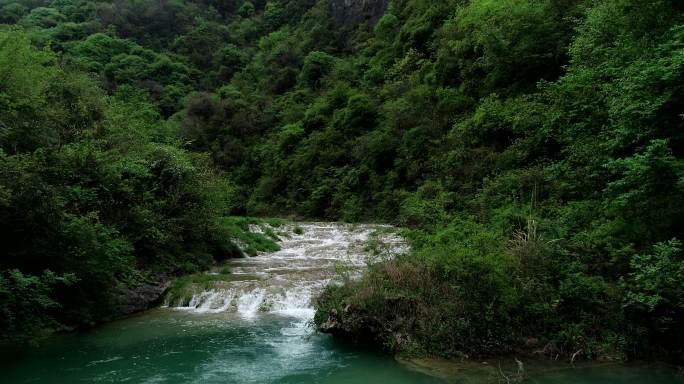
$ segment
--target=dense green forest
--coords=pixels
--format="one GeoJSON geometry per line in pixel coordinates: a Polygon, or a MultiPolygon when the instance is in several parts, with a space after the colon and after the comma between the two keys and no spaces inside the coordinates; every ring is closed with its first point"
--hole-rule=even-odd
{"type": "Polygon", "coordinates": [[[197,270],[241,253],[232,242],[238,229],[226,215],[272,216],[285,215],[355,222],[378,221],[405,227],[412,253],[372,267],[362,280],[329,288],[318,302],[316,323],[330,332],[374,341],[393,352],[447,356],[476,356],[535,351],[548,356],[580,354],[589,358],[684,357],[684,256],[681,243],[684,209],[684,3],[677,0],[254,0],[0,0],[0,53],[0,299],[0,334],[33,335],[37,330],[97,322],[119,314],[123,291],[143,283],[197,270]]]}

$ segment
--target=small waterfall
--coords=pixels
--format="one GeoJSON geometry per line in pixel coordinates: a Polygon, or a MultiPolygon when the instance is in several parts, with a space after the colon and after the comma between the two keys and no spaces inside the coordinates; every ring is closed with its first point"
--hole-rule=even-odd
{"type": "Polygon", "coordinates": [[[259,309],[264,303],[265,291],[259,288],[252,291],[244,292],[239,296],[237,306],[238,313],[244,317],[249,318],[254,317],[259,309]]]}
{"type": "MultiPolygon", "coordinates": [[[[331,223],[298,224],[300,234],[295,233],[294,226],[279,227],[273,231],[283,233],[280,240],[281,250],[277,252],[263,253],[254,257],[231,261],[232,275],[237,279],[217,282],[212,288],[195,294],[186,306],[179,306],[174,308],[200,314],[211,313],[234,313],[245,319],[253,319],[260,313],[269,313],[301,319],[302,325],[314,315],[312,299],[328,284],[335,281],[340,275],[340,270],[352,275],[359,275],[362,270],[374,258],[365,250],[371,240],[381,245],[382,251],[379,257],[390,257],[394,254],[404,252],[407,248],[402,238],[392,234],[374,234],[379,231],[390,227],[374,225],[350,225],[331,223]]],[[[260,231],[259,227],[255,227],[252,231],[260,231]]]]}

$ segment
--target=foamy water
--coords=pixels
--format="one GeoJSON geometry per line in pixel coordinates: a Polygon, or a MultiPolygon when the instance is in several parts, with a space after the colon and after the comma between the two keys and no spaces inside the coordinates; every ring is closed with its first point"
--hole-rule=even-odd
{"type": "MultiPolygon", "coordinates": [[[[299,318],[303,320],[312,319],[314,312],[312,299],[328,284],[345,277],[354,278],[370,263],[407,250],[402,238],[387,231],[390,227],[375,225],[353,225],[334,223],[297,224],[300,234],[294,232],[295,225],[286,225],[273,230],[279,234],[281,250],[276,252],[263,253],[253,257],[235,260],[230,263],[232,274],[238,280],[217,282],[209,289],[195,294],[187,305],[166,304],[174,308],[200,314],[232,312],[246,319],[253,319],[260,314],[267,313],[299,318]],[[374,243],[376,252],[370,252],[368,246],[374,243]]],[[[254,225],[251,230],[258,232],[262,229],[254,225]]]]}
{"type": "MultiPolygon", "coordinates": [[[[26,345],[18,352],[13,345],[0,350],[1,383],[86,383],[247,384],[345,384],[368,383],[417,384],[456,383],[501,383],[501,363],[484,365],[478,361],[471,364],[473,369],[458,369],[445,376],[424,365],[404,366],[389,356],[336,343],[330,335],[318,333],[306,325],[313,315],[312,300],[325,285],[340,278],[339,269],[357,277],[369,261],[364,248],[375,239],[371,234],[382,227],[333,224],[306,224],[301,235],[293,234],[294,227],[277,228],[275,232],[286,232],[291,236],[282,236],[282,250],[232,262],[235,281],[221,282],[203,291],[198,291],[187,306],[155,309],[83,332],[55,336],[41,342],[40,346],[26,345]]],[[[595,370],[583,368],[575,369],[562,364],[545,374],[546,366],[539,369],[540,377],[530,381],[541,384],[670,384],[681,383],[681,375],[675,371],[649,367],[635,369],[612,366],[595,370]]],[[[399,237],[384,235],[379,237],[388,253],[405,251],[405,247],[399,237]]],[[[534,363],[525,361],[525,368],[532,372],[534,363]]],[[[515,361],[507,359],[503,366],[511,365],[516,369],[515,361]]]]}

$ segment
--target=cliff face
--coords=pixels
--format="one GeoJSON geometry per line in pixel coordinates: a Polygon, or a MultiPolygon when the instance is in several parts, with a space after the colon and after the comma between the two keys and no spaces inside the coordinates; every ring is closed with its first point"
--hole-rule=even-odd
{"type": "Polygon", "coordinates": [[[331,10],[333,17],[338,24],[345,25],[355,24],[363,22],[368,22],[372,26],[382,17],[389,3],[389,0],[330,0],[331,10]]]}

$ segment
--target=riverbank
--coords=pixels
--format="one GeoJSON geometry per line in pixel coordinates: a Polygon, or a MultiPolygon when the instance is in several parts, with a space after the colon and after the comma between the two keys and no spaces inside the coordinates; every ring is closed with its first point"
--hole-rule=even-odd
{"type": "MultiPolygon", "coordinates": [[[[42,301],[36,303],[31,295],[40,294],[45,286],[37,279],[27,278],[20,274],[7,280],[0,279],[0,283],[10,283],[10,289],[3,291],[4,286],[0,286],[0,295],[11,293],[5,310],[7,314],[21,309],[21,316],[35,320],[38,312],[45,311],[46,320],[14,327],[14,332],[4,331],[0,333],[0,342],[13,343],[36,343],[54,333],[67,333],[90,328],[139,313],[161,305],[168,292],[177,288],[179,283],[191,281],[195,277],[204,275],[206,271],[210,271],[230,260],[253,256],[260,252],[277,252],[279,237],[273,232],[285,224],[286,220],[277,218],[231,217],[219,217],[212,225],[217,233],[210,241],[222,244],[221,248],[205,254],[188,256],[184,262],[173,263],[170,257],[165,257],[150,265],[133,263],[127,267],[127,276],[118,276],[116,283],[99,288],[97,292],[78,289],[72,292],[81,282],[78,275],[70,276],[68,281],[49,272],[45,275],[54,281],[77,285],[65,287],[52,293],[55,297],[51,299],[44,297],[42,301]],[[100,306],[96,305],[96,301],[87,301],[77,306],[82,297],[101,296],[100,306]]],[[[17,316],[9,315],[2,319],[10,323],[17,322],[17,316]]],[[[102,266],[97,273],[110,273],[102,266]]],[[[104,283],[98,280],[98,287],[104,283]]],[[[91,270],[91,265],[83,268],[91,270]]]]}
{"type": "MultiPolygon", "coordinates": [[[[261,252],[255,257],[228,260],[220,266],[200,274],[187,276],[183,296],[168,296],[165,306],[136,314],[86,330],[51,336],[34,345],[0,346],[0,359],[3,365],[3,382],[8,384],[32,382],[53,383],[86,381],[107,383],[132,382],[245,384],[250,383],[320,383],[341,384],[388,381],[396,384],[487,383],[515,382],[519,365],[514,359],[486,360],[394,359],[391,355],[337,340],[329,335],[316,331],[310,324],[314,314],[313,301],[326,285],[357,281],[363,271],[391,254],[402,254],[406,244],[387,226],[329,223],[287,223],[273,232],[279,236],[279,251],[261,252]]],[[[681,382],[675,369],[646,368],[634,370],[632,366],[612,365],[589,366],[577,363],[582,369],[561,369],[569,364],[549,362],[544,370],[541,362],[523,359],[524,377],[533,378],[537,384],[595,384],[605,382],[624,384],[676,384],[681,382]]]]}
{"type": "MultiPolygon", "coordinates": [[[[292,383],[345,384],[371,382],[388,382],[400,384],[498,384],[507,382],[499,372],[499,365],[497,360],[462,362],[433,359],[395,360],[386,354],[338,342],[328,335],[318,333],[297,318],[268,313],[259,313],[249,320],[236,312],[205,313],[169,308],[157,308],[79,332],[51,336],[36,346],[0,348],[0,355],[3,383],[14,384],[33,382],[47,383],[84,382],[117,383],[125,381],[133,382],[225,384],[273,384],[292,383]]],[[[523,358],[528,381],[537,384],[681,384],[683,380],[680,371],[669,366],[607,364],[591,365],[548,364],[545,371],[523,358]]],[[[512,384],[517,363],[510,358],[502,361],[501,369],[512,384]]]]}
{"type": "Polygon", "coordinates": [[[410,254],[371,266],[360,280],[328,288],[317,302],[316,324],[321,330],[347,338],[373,342],[390,353],[453,358],[473,358],[516,354],[558,358],[600,360],[660,360],[682,362],[681,329],[678,325],[679,287],[671,280],[657,277],[660,269],[667,277],[681,269],[679,242],[674,242],[654,247],[651,254],[640,255],[621,271],[610,269],[595,270],[581,255],[571,252],[563,241],[547,241],[538,233],[536,220],[530,219],[525,231],[517,231],[511,240],[504,233],[474,220],[462,218],[445,227],[429,230],[406,231],[411,248],[410,254]],[[663,287],[656,295],[652,289],[663,287]]]}
{"type": "MultiPolygon", "coordinates": [[[[176,383],[200,382],[204,383],[327,382],[363,382],[390,379],[398,383],[435,383],[437,379],[407,369],[385,354],[342,346],[309,326],[313,313],[312,300],[331,280],[360,273],[369,262],[367,249],[376,249],[378,242],[402,248],[402,239],[388,234],[386,226],[330,223],[285,223],[277,228],[264,224],[263,232],[272,231],[279,238],[277,251],[260,252],[256,257],[228,260],[219,268],[185,278],[175,296],[167,296],[166,306],[141,313],[85,331],[59,335],[41,341],[40,346],[16,347],[5,359],[10,368],[5,375],[9,383],[37,380],[41,382],[76,381],[120,382],[125,380],[176,383]],[[220,273],[223,268],[230,269],[229,273],[220,273]]],[[[253,232],[261,231],[258,226],[251,228],[253,232]]]]}
{"type": "Polygon", "coordinates": [[[678,366],[654,362],[633,362],[628,364],[617,362],[599,362],[583,361],[574,363],[535,358],[520,358],[511,357],[505,358],[474,360],[454,360],[435,358],[396,358],[400,363],[412,370],[449,382],[463,384],[537,382],[562,383],[568,382],[581,383],[637,383],[639,379],[655,382],[684,382],[683,368],[678,366]]]}

